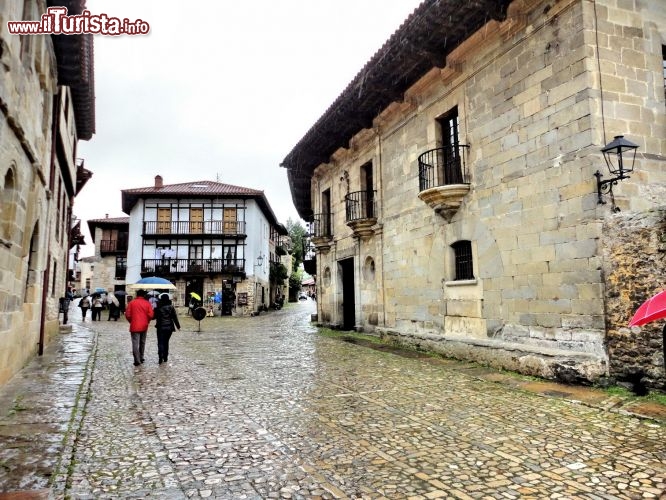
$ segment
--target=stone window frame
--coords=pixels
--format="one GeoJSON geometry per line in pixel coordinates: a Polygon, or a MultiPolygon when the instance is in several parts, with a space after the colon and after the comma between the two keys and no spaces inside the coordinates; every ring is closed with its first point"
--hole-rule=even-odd
{"type": "Polygon", "coordinates": [[[456,283],[467,282],[475,282],[476,280],[474,273],[474,255],[472,242],[468,240],[458,240],[450,245],[453,252],[453,272],[454,278],[452,281],[456,283]]]}
{"type": "Polygon", "coordinates": [[[0,222],[1,226],[0,237],[0,241],[7,247],[11,247],[12,228],[16,215],[16,206],[18,202],[17,196],[18,192],[17,171],[16,164],[12,162],[2,178],[3,182],[0,191],[2,194],[0,198],[0,222]]]}

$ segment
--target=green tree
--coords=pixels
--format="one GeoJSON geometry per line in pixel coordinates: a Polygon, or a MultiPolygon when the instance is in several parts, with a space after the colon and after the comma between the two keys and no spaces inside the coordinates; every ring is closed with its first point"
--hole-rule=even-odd
{"type": "Polygon", "coordinates": [[[288,269],[282,264],[278,262],[271,262],[269,272],[269,281],[274,284],[282,284],[289,275],[288,269]]]}
{"type": "Polygon", "coordinates": [[[303,243],[308,234],[306,229],[302,226],[300,221],[293,221],[290,217],[285,224],[292,242],[292,265],[293,263],[292,271],[298,270],[300,265],[304,261],[303,243]]]}

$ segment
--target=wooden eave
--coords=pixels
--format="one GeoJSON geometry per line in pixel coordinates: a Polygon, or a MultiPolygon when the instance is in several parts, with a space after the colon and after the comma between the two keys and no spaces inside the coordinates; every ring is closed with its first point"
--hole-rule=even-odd
{"type": "Polygon", "coordinates": [[[362,129],[373,127],[373,120],[391,103],[402,100],[406,90],[434,67],[443,68],[446,64],[447,56],[461,43],[489,21],[505,19],[510,0],[425,0],[407,19],[361,70],[347,87],[282,161],[281,166],[288,168],[288,179],[293,201],[300,216],[308,221],[312,214],[310,187],[313,171],[320,163],[326,163],[337,149],[348,146],[352,137],[362,129]]]}
{"type": "MultiPolygon", "coordinates": [[[[82,34],[78,35],[51,35],[57,63],[58,85],[69,86],[71,91],[78,139],[89,140],[95,132],[95,103],[94,80],[94,47],[92,34],[82,34]]],[[[67,7],[69,15],[80,15],[86,8],[86,0],[47,0],[48,7],[57,6],[67,7]]]]}

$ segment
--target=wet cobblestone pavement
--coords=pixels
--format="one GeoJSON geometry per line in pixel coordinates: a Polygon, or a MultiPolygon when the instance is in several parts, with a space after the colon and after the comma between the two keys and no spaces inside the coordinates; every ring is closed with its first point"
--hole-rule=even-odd
{"type": "MultiPolygon", "coordinates": [[[[318,335],[308,321],[315,308],[310,300],[251,318],[205,318],[200,324],[181,316],[184,329],[173,335],[169,363],[158,365],[154,329],[149,332],[145,365],[133,367],[126,322],[75,323],[72,333],[62,334],[54,352],[35,362],[0,390],[0,491],[31,490],[42,498],[240,498],[327,498],[486,499],[536,498],[629,499],[666,497],[666,420],[640,418],[620,411],[608,411],[618,406],[617,398],[581,388],[579,402],[544,395],[505,381],[505,375],[458,362],[401,356],[318,335]]],[[[561,393],[553,383],[552,395],[561,393]]]]}

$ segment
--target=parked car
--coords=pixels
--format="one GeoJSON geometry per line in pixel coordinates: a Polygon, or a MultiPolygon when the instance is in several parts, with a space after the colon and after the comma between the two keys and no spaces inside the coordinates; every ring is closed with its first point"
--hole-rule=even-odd
{"type": "Polygon", "coordinates": [[[303,292],[302,291],[299,295],[298,300],[306,300],[308,299],[307,295],[303,292]]]}

